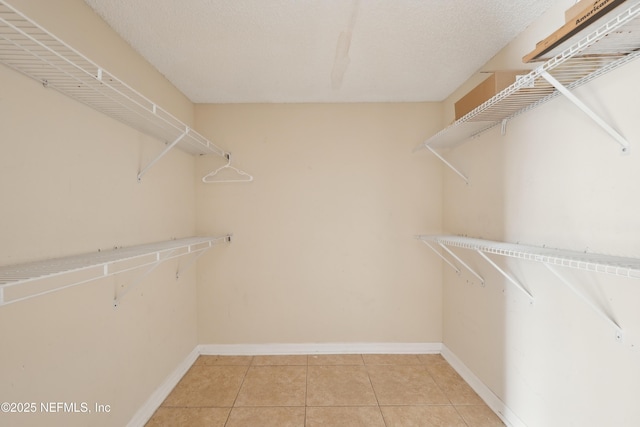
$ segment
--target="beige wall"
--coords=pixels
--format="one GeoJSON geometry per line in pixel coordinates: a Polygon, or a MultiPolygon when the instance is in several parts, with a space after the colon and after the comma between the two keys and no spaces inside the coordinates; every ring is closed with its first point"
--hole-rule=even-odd
{"type": "MultiPolygon", "coordinates": [[[[11,264],[183,237],[195,234],[194,158],[180,151],[172,152],[145,175],[142,184],[136,181],[138,170],[165,147],[161,143],[53,91],[0,64],[0,194],[2,198],[0,229],[0,265],[11,264]]],[[[175,273],[179,260],[163,263],[126,296],[118,308],[113,307],[114,289],[131,284],[143,271],[115,276],[29,300],[0,307],[0,335],[3,339],[0,354],[0,395],[4,402],[83,402],[110,405],[110,414],[60,414],[0,415],[1,425],[21,426],[62,425],[123,426],[197,344],[195,268],[176,281],[175,273]]],[[[15,1],[11,3],[75,45],[79,45],[106,68],[142,90],[167,109],[191,122],[194,107],[111,32],[81,0],[49,1],[15,1]]]]}
{"type": "MultiPolygon", "coordinates": [[[[202,184],[200,177],[222,164],[220,158],[194,158],[174,150],[137,183],[136,172],[163,148],[161,144],[0,65],[0,193],[3,199],[0,226],[0,265],[200,234],[235,233],[232,245],[214,250],[178,281],[173,278],[178,262],[167,262],[152,273],[115,310],[111,304],[115,287],[129,284],[135,275],[121,275],[1,308],[0,395],[7,401],[87,402],[111,405],[111,413],[104,415],[57,414],[7,418],[12,425],[124,425],[148,397],[197,344],[443,342],[509,406],[519,420],[529,426],[604,425],[630,426],[640,424],[637,351],[640,337],[640,317],[634,303],[640,297],[636,281],[563,270],[563,274],[613,314],[624,330],[623,342],[614,340],[614,330],[540,265],[497,259],[537,296],[533,305],[478,258],[464,252],[465,260],[488,279],[482,289],[467,272],[460,277],[445,268],[443,283],[441,262],[412,237],[418,233],[448,232],[501,240],[639,257],[640,205],[634,196],[640,189],[638,103],[634,84],[640,63],[630,64],[576,91],[633,142],[632,155],[621,156],[617,145],[564,99],[558,99],[510,122],[504,138],[497,128],[451,152],[447,157],[472,178],[469,187],[426,152],[410,153],[417,144],[451,120],[453,102],[483,77],[475,76],[442,104],[244,105],[193,105],[124,43],[79,0],[13,0],[13,4],[159,104],[232,152],[234,163],[256,177],[250,184],[202,184]]],[[[564,0],[485,66],[484,70],[521,66],[520,57],[562,23],[562,12],[574,2],[564,0]]]]}
{"type": "MultiPolygon", "coordinates": [[[[406,343],[441,342],[441,267],[412,236],[421,232],[438,232],[441,227],[441,165],[431,156],[412,154],[412,149],[439,126],[441,119],[438,104],[352,104],[340,105],[196,105],[196,127],[213,140],[232,148],[234,164],[254,175],[254,182],[245,184],[197,184],[197,228],[202,234],[233,230],[234,242],[219,255],[198,264],[198,293],[199,339],[202,344],[391,342],[406,343]]],[[[196,167],[199,178],[222,163],[217,159],[199,159],[196,167]]]]}
{"type": "MultiPolygon", "coordinates": [[[[638,352],[640,341],[640,316],[637,308],[640,292],[637,281],[564,269],[558,270],[573,284],[610,312],[623,328],[623,342],[616,342],[614,329],[542,265],[493,257],[528,288],[536,298],[533,305],[512,285],[475,254],[460,249],[459,254],[487,279],[483,289],[467,271],[461,277],[445,268],[444,299],[444,342],[515,414],[525,426],[631,426],[640,424],[640,412],[636,397],[640,394],[638,352]]],[[[577,90],[576,94],[622,132],[632,144],[631,155],[622,155],[618,144],[565,99],[557,99],[509,122],[505,137],[498,127],[450,152],[447,157],[471,178],[469,187],[453,172],[444,172],[444,229],[455,234],[640,258],[640,159],[637,84],[640,62],[636,61],[577,90]]],[[[564,10],[574,2],[564,0],[483,68],[517,67],[521,57],[562,23],[564,10]]],[[[469,88],[465,86],[446,103],[444,116],[452,115],[451,102],[469,88]]]]}

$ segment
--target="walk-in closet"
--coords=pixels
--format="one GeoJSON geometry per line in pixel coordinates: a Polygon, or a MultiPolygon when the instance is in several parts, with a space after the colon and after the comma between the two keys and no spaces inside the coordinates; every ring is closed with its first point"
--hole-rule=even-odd
{"type": "Polygon", "coordinates": [[[234,427],[393,426],[632,427],[640,425],[640,110],[640,0],[447,1],[117,0],[0,0],[0,426],[193,426],[234,427]]]}

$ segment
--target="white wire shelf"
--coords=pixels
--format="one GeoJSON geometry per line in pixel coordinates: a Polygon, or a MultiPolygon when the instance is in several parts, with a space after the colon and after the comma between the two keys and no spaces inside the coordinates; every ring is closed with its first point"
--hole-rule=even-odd
{"type": "Polygon", "coordinates": [[[0,0],[0,62],[42,83],[45,87],[52,88],[140,131],[155,137],[168,144],[175,142],[177,147],[193,155],[214,154],[225,157],[227,153],[169,113],[64,42],[53,35],[5,2],[0,0]]]}
{"type": "MultiPolygon", "coordinates": [[[[215,245],[232,240],[230,235],[214,237],[193,237],[111,250],[7,266],[0,267],[0,306],[24,300],[113,275],[146,267],[150,268],[143,276],[164,261],[182,256],[193,254],[197,257],[215,245]]],[[[123,297],[116,295],[116,299],[123,297]]]]}
{"type": "Polygon", "coordinates": [[[609,274],[636,279],[640,279],[640,259],[566,250],[492,241],[480,239],[448,235],[418,235],[419,240],[432,242],[442,245],[461,248],[520,259],[593,272],[609,274]]]}
{"type": "Polygon", "coordinates": [[[508,243],[450,235],[418,235],[417,238],[428,246],[445,262],[460,275],[460,270],[453,261],[438,251],[432,244],[433,242],[456,261],[462,265],[484,285],[484,278],[449,248],[454,247],[474,251],[528,297],[531,304],[534,298],[530,290],[519,281],[496,264],[487,254],[492,254],[541,263],[559,280],[594,311],[598,316],[614,328],[616,340],[621,341],[623,337],[622,329],[618,321],[605,303],[596,301],[580,287],[573,284],[556,269],[557,266],[571,268],[591,272],[603,273],[633,279],[640,279],[640,259],[575,251],[508,243]]]}
{"type": "MultiPolygon", "coordinates": [[[[577,35],[545,54],[546,62],[461,118],[423,142],[414,151],[425,148],[435,149],[452,148],[474,136],[503,123],[544,103],[563,93],[547,77],[549,75],[565,88],[571,90],[592,80],[637,58],[640,54],[640,1],[631,1],[629,7],[622,6],[615,11],[625,10],[613,18],[604,17],[605,22],[585,36],[577,35]],[[581,38],[576,42],[577,36],[581,38]]],[[[624,152],[627,147],[622,143],[624,152]]]]}

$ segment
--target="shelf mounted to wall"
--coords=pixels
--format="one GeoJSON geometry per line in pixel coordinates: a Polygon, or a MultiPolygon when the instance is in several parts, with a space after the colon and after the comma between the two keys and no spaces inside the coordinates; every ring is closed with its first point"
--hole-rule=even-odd
{"type": "Polygon", "coordinates": [[[608,274],[633,279],[640,279],[640,259],[541,247],[492,241],[480,239],[449,235],[420,235],[416,238],[428,246],[459,274],[460,272],[456,265],[439,252],[432,244],[438,245],[460,262],[476,276],[484,280],[455,254],[451,251],[450,247],[462,248],[476,252],[532,299],[532,294],[523,286],[509,275],[490,259],[486,254],[491,254],[531,261],[544,264],[557,278],[586,303],[603,319],[615,329],[617,339],[621,339],[622,335],[621,327],[614,318],[569,281],[563,277],[556,267],[566,267],[591,272],[608,274]]]}
{"type": "Polygon", "coordinates": [[[123,293],[114,292],[114,305],[118,305],[122,298],[155,268],[165,261],[179,257],[192,256],[190,260],[176,272],[176,279],[201,256],[215,245],[231,241],[231,234],[217,237],[194,237],[124,248],[34,262],[0,267],[0,306],[21,301],[117,274],[147,268],[127,288],[123,293]]]}
{"type": "Polygon", "coordinates": [[[635,59],[640,56],[640,2],[634,0],[631,5],[575,43],[575,37],[559,45],[545,55],[546,61],[528,74],[518,79],[510,86],[419,145],[413,152],[426,148],[433,153],[468,184],[469,180],[465,174],[445,159],[437,150],[454,148],[468,140],[500,124],[504,133],[508,121],[560,95],[564,95],[593,120],[619,144],[623,153],[629,153],[629,143],[620,133],[607,123],[574,95],[571,91],[584,84],[635,59]]]}
{"type": "Polygon", "coordinates": [[[485,246],[480,245],[481,240],[464,238],[453,236],[441,236],[419,235],[416,238],[429,247],[449,265],[455,269],[457,274],[460,274],[460,270],[434,247],[430,243],[436,244],[461,264],[471,273],[478,278],[484,287],[485,279],[466,263],[448,247],[450,246],[459,247],[474,250],[486,261],[527,296],[530,302],[533,302],[533,296],[529,290],[518,281],[506,272],[487,256],[485,252],[492,253],[492,250],[487,250],[485,246]]]}
{"type": "Polygon", "coordinates": [[[141,180],[144,174],[173,148],[178,148],[193,155],[204,155],[213,154],[229,159],[229,153],[214,144],[153,102],[67,44],[50,33],[4,1],[0,1],[0,62],[42,83],[45,87],[54,89],[137,130],[163,141],[166,145],[165,149],[154,159],[138,172],[137,179],[141,180]]]}

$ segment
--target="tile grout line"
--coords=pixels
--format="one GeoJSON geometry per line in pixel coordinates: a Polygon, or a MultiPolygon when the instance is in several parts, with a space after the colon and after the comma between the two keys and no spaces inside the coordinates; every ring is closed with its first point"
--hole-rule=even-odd
{"type": "Polygon", "coordinates": [[[362,358],[363,365],[367,374],[368,379],[376,400],[377,405],[376,406],[378,409],[382,418],[385,427],[387,427],[387,420],[386,420],[382,411],[378,397],[378,396],[372,382],[369,371],[368,366],[365,361],[363,356],[361,353],[360,357],[362,358]]]}
{"type": "MultiPolygon", "coordinates": [[[[246,364],[246,369],[241,382],[236,393],[234,400],[232,403],[224,425],[226,427],[229,422],[231,415],[232,412],[234,408],[239,395],[249,370],[253,364],[254,360],[255,360],[254,356],[251,356],[251,360],[249,364],[247,366],[246,364]]],[[[227,366],[233,366],[231,365],[224,365],[227,366]]]]}
{"type": "Polygon", "coordinates": [[[304,426],[306,427],[307,423],[307,416],[308,398],[309,376],[309,355],[307,355],[306,360],[307,361],[306,365],[305,386],[305,391],[304,412],[304,426]]]}
{"type": "Polygon", "coordinates": [[[465,419],[462,415],[458,410],[456,406],[452,401],[447,392],[443,388],[435,377],[431,372],[429,368],[428,363],[423,362],[423,366],[424,366],[427,372],[441,392],[443,393],[449,402],[449,406],[451,406],[458,416],[463,422],[465,426],[469,427],[469,425],[465,419]]]}
{"type": "MultiPolygon", "coordinates": [[[[385,427],[389,426],[393,419],[387,419],[384,414],[378,396],[379,392],[374,386],[370,374],[371,368],[378,366],[385,366],[413,365],[423,367],[436,386],[445,396],[448,404],[429,403],[408,405],[408,406],[443,406],[452,407],[462,424],[468,427],[472,425],[463,415],[452,401],[453,397],[444,389],[448,384],[445,377],[440,379],[444,381],[442,385],[435,374],[440,372],[429,359],[419,358],[417,363],[371,363],[367,364],[365,355],[357,354],[365,370],[368,381],[374,396],[376,404],[370,405],[317,405],[321,407],[333,408],[338,407],[367,406],[377,408],[385,427]]],[[[260,365],[256,357],[252,356],[248,363],[242,365],[245,369],[226,417],[219,420],[224,420],[220,425],[224,427],[231,426],[231,414],[236,407],[237,401],[245,383],[249,371],[252,367],[269,366],[305,366],[305,372],[303,425],[308,426],[309,397],[310,385],[310,365],[311,355],[305,355],[305,363],[295,363],[291,365],[287,363],[270,364],[260,365]]],[[[188,410],[198,408],[224,408],[220,406],[165,406],[163,401],[160,407],[188,410]]],[[[325,367],[336,366],[359,366],[351,363],[343,363],[331,364],[319,363],[311,366],[325,367]]],[[[204,364],[198,364],[196,359],[193,365],[212,366],[223,366],[230,367],[239,365],[233,362],[210,365],[204,364]]],[[[473,403],[463,403],[457,406],[487,406],[473,403]]],[[[268,405],[272,407],[287,408],[291,405],[268,405]]],[[[399,404],[383,405],[386,406],[402,407],[408,404],[399,404]]],[[[249,406],[253,408],[266,408],[262,406],[249,406]]]]}

